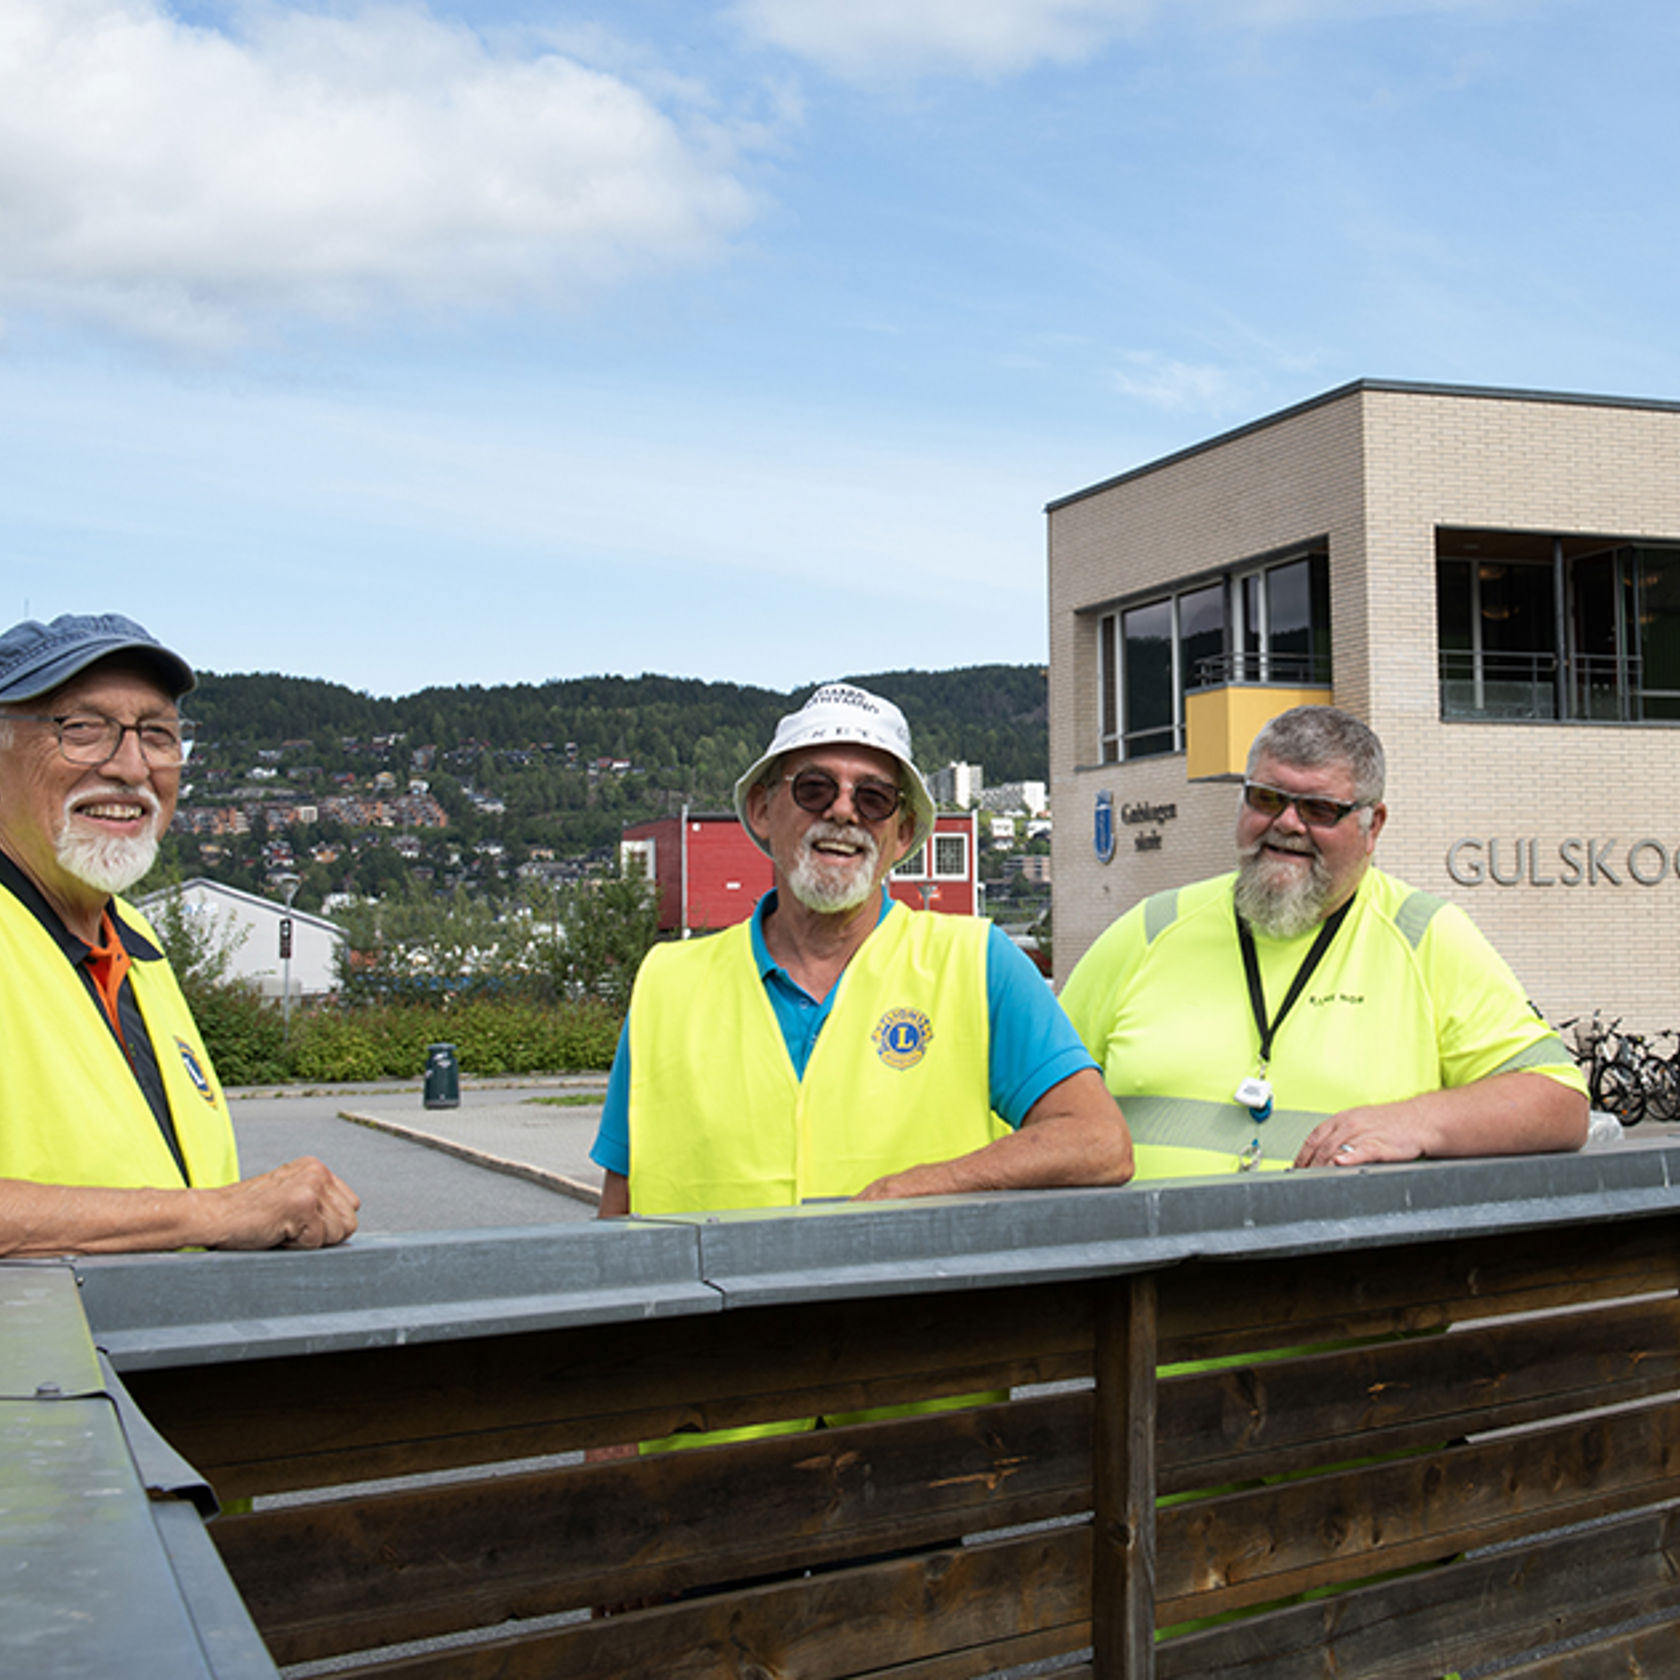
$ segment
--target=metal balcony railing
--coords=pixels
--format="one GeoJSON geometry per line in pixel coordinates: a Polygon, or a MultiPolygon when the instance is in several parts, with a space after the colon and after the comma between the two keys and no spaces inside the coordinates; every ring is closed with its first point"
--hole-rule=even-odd
{"type": "Polygon", "coordinates": [[[1228,652],[1196,661],[1192,689],[1202,689],[1236,685],[1329,686],[1332,680],[1329,657],[1315,655],[1245,652],[1228,652]]]}
{"type": "Polygon", "coordinates": [[[1440,654],[1442,716],[1449,719],[1572,720],[1608,722],[1640,720],[1643,716],[1642,661],[1636,656],[1570,655],[1561,660],[1554,652],[1480,652],[1443,649],[1440,654]]]}

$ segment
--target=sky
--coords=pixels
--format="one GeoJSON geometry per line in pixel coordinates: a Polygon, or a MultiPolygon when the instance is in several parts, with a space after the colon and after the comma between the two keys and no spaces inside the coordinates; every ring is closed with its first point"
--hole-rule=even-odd
{"type": "Polygon", "coordinates": [[[645,671],[790,689],[839,674],[1046,658],[1045,503],[1361,377],[1679,400],[1680,126],[1671,117],[1680,15],[1672,0],[403,0],[0,0],[0,624],[70,612],[127,612],[202,669],[320,676],[373,694],[645,671]]]}

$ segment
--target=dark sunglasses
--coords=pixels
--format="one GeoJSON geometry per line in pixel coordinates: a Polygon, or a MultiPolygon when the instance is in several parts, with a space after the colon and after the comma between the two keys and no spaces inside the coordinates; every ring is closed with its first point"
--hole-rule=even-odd
{"type": "Polygon", "coordinates": [[[1243,784],[1243,799],[1248,808],[1269,818],[1276,819],[1292,804],[1303,823],[1308,827],[1325,829],[1335,827],[1351,812],[1364,807],[1368,801],[1341,801],[1324,796],[1291,794],[1281,789],[1246,780],[1243,784]]]}
{"type": "MultiPolygon", "coordinates": [[[[820,815],[830,810],[840,793],[842,784],[833,774],[813,766],[786,777],[795,805],[808,813],[820,815]]],[[[901,808],[904,796],[902,790],[895,785],[876,780],[861,780],[851,785],[851,803],[856,814],[867,824],[883,823],[901,808]]]]}

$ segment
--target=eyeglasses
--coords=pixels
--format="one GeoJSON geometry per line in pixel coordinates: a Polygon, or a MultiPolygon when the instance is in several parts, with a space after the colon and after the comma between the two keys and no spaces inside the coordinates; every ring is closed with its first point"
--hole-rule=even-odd
{"type": "MultiPolygon", "coordinates": [[[[812,766],[782,778],[789,784],[794,804],[810,814],[821,815],[832,807],[841,792],[841,782],[828,771],[812,766]]],[[[865,823],[876,824],[886,821],[902,807],[904,797],[902,789],[893,784],[878,780],[860,780],[851,785],[851,802],[856,813],[865,823]]]]}
{"type": "Polygon", "coordinates": [[[1370,801],[1342,801],[1319,795],[1297,795],[1259,782],[1245,781],[1243,785],[1243,799],[1248,808],[1271,819],[1277,818],[1290,806],[1294,807],[1301,821],[1308,827],[1325,829],[1335,827],[1351,812],[1368,806],[1370,801]]]}
{"type": "Polygon", "coordinates": [[[120,753],[124,736],[131,732],[135,735],[144,761],[153,768],[176,768],[188,761],[196,726],[186,719],[125,724],[101,714],[50,715],[13,713],[8,715],[48,724],[54,727],[61,756],[75,765],[96,766],[108,762],[120,753]]]}

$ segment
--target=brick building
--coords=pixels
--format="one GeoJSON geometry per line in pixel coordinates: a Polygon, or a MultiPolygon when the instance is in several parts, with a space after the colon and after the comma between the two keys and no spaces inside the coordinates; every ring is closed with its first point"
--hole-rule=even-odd
{"type": "Polygon", "coordinates": [[[1057,977],[1062,978],[1109,920],[1149,893],[1231,867],[1236,789],[1248,743],[1264,718],[1302,699],[1332,700],[1373,724],[1389,751],[1388,820],[1376,857],[1387,870],[1464,906],[1505,955],[1551,1020],[1601,1008],[1647,1030],[1680,1025],[1680,490],[1680,403],[1361,381],[1051,503],[1048,513],[1057,977]]]}

